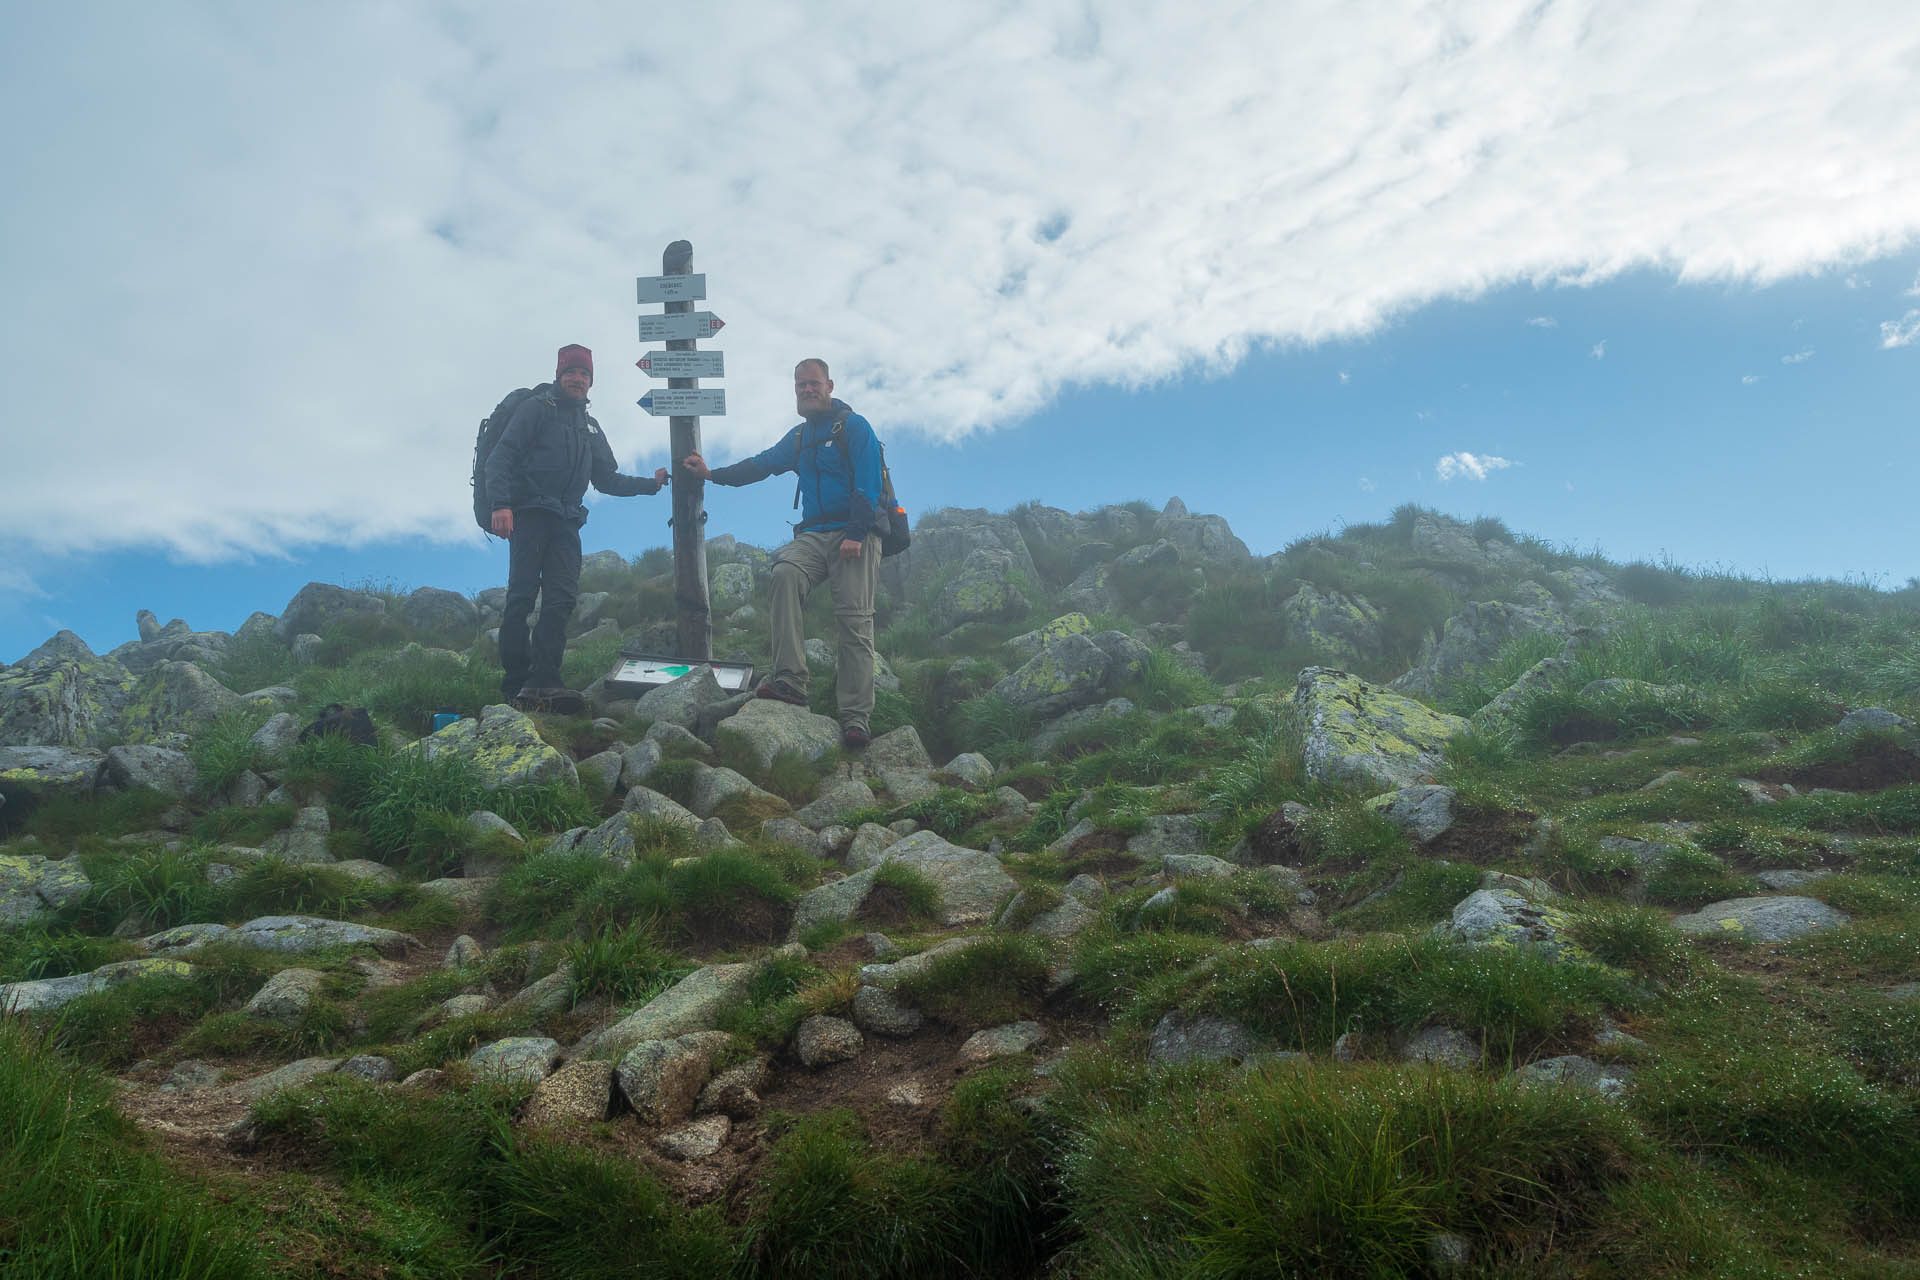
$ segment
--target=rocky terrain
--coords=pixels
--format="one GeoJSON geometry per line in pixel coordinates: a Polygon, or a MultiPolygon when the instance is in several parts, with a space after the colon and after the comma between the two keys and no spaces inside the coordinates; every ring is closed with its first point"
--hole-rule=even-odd
{"type": "MultiPolygon", "coordinates": [[[[501,596],[312,585],[229,634],[140,613],[137,639],[101,655],[64,631],[0,672],[0,1256],[17,1275],[663,1276],[1920,1275],[1920,590],[1760,581],[1608,560],[1416,508],[1254,558],[1223,519],[1172,502],[1094,510],[932,511],[884,570],[875,741],[861,754],[839,748],[830,645],[812,642],[812,708],[726,694],[705,667],[634,701],[604,687],[618,653],[673,649],[671,556],[589,556],[566,669],[593,714],[534,717],[492,702],[501,596]],[[380,745],[300,733],[330,703],[368,708],[380,745]]],[[[717,654],[764,663],[768,552],[721,537],[708,543],[717,654]]]]}

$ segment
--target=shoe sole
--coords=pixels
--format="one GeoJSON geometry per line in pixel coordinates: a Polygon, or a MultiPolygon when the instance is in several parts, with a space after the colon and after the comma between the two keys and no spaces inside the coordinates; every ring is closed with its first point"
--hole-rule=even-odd
{"type": "Polygon", "coordinates": [[[755,690],[755,697],[802,707],[810,707],[810,700],[804,695],[794,696],[782,691],[778,691],[769,686],[761,686],[755,690]]]}

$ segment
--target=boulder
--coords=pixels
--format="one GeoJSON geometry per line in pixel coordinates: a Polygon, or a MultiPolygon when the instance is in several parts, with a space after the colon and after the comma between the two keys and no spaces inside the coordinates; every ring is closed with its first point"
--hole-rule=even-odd
{"type": "Polygon", "coordinates": [[[32,804],[44,799],[59,797],[85,798],[93,794],[104,772],[106,756],[98,750],[49,746],[0,746],[0,800],[32,804]]]}
{"type": "Polygon", "coordinates": [[[470,640],[479,628],[480,614],[474,602],[456,592],[430,587],[421,587],[412,592],[400,606],[401,619],[410,627],[436,638],[463,641],[470,640]]]}
{"type": "Polygon", "coordinates": [[[1390,683],[1390,689],[1417,697],[1434,697],[1468,671],[1489,664],[1508,641],[1543,632],[1559,635],[1567,634],[1567,623],[1548,609],[1488,601],[1468,603],[1463,612],[1446,620],[1440,638],[1428,637],[1413,668],[1390,683]]]}
{"type": "Polygon", "coordinates": [[[328,837],[331,827],[328,811],[324,806],[312,805],[300,809],[291,828],[268,837],[261,846],[265,853],[281,861],[298,865],[332,863],[334,859],[329,847],[328,837]]]}
{"type": "Polygon", "coordinates": [[[863,823],[856,830],[846,849],[845,862],[849,870],[861,870],[879,865],[887,849],[898,842],[903,837],[876,823],[863,823]]]}
{"type": "Polygon", "coordinates": [[[759,831],[763,840],[801,850],[815,857],[825,857],[828,851],[820,834],[794,818],[784,817],[764,820],[759,831]]]}
{"type": "Polygon", "coordinates": [[[994,621],[1017,618],[1032,605],[1015,576],[1016,557],[1002,548],[978,548],[968,554],[956,575],[946,583],[931,605],[929,615],[935,630],[944,633],[971,622],[994,621]]]}
{"type": "Polygon", "coordinates": [[[1117,697],[1100,704],[1068,712],[1058,717],[1031,736],[1030,744],[1036,756],[1046,755],[1066,740],[1069,735],[1084,727],[1132,713],[1137,708],[1129,698],[1117,697]]]}
{"type": "Polygon", "coordinates": [[[321,1076],[331,1074],[338,1070],[345,1060],[338,1058],[316,1057],[301,1059],[255,1077],[226,1086],[225,1091],[228,1096],[249,1101],[258,1101],[272,1094],[306,1086],[321,1076]]]}
{"type": "Polygon", "coordinates": [[[932,768],[932,761],[916,729],[910,725],[905,725],[873,738],[863,755],[865,767],[872,771],[907,770],[927,770],[932,768]]]}
{"type": "Polygon", "coordinates": [[[1054,619],[1042,627],[1007,640],[1003,646],[1013,657],[1023,661],[1038,653],[1051,641],[1073,634],[1087,634],[1091,632],[1091,624],[1086,614],[1079,612],[1072,612],[1054,619]]]}
{"type": "Polygon", "coordinates": [[[1510,1072],[1510,1079],[1521,1084],[1568,1086],[1591,1091],[1610,1098],[1622,1095],[1628,1086],[1629,1078],[1625,1068],[1609,1068],[1579,1055],[1561,1055],[1526,1064],[1510,1072]]]}
{"type": "Polygon", "coordinates": [[[354,1077],[376,1084],[396,1083],[399,1077],[395,1064],[387,1057],[370,1054],[362,1054],[347,1058],[337,1069],[337,1074],[354,1077]]]}
{"type": "Polygon", "coordinates": [[[744,998],[758,966],[750,963],[708,965],[694,972],[622,1020],[589,1036],[575,1050],[574,1056],[616,1060],[644,1041],[671,1039],[691,1032],[712,1030],[723,1010],[744,998]]]}
{"type": "Polygon", "coordinates": [[[319,634],[329,623],[349,617],[386,612],[386,601],[379,596],[312,581],[301,588],[289,602],[274,625],[273,633],[282,643],[289,644],[300,634],[319,634]]]}
{"type": "Polygon", "coordinates": [[[320,993],[327,975],[317,970],[295,967],[274,973],[245,1005],[244,1012],[252,1018],[285,1023],[297,1023],[306,1013],[320,993]]]}
{"type": "Polygon", "coordinates": [[[896,961],[862,966],[858,975],[862,983],[890,992],[896,992],[909,982],[927,972],[943,958],[990,941],[992,935],[980,934],[945,939],[915,954],[896,961]]]}
{"type": "Polygon", "coordinates": [[[1479,1064],[1483,1053],[1478,1042],[1459,1030],[1442,1026],[1434,1026],[1421,1031],[1409,1039],[1402,1048],[1401,1057],[1406,1061],[1428,1063],[1460,1069],[1469,1069],[1479,1064]]]}
{"type": "Polygon", "coordinates": [[[1110,570],[1106,563],[1093,563],[1082,569],[1063,592],[1064,601],[1078,611],[1090,614],[1110,613],[1117,607],[1110,584],[1110,570]]]}
{"type": "Polygon", "coordinates": [[[716,566],[710,575],[709,586],[713,607],[718,611],[729,612],[749,603],[755,597],[755,580],[752,567],[743,563],[735,562],[716,566]]]}
{"type": "Polygon", "coordinates": [[[631,814],[694,828],[698,827],[700,820],[698,816],[668,797],[644,787],[635,787],[630,789],[623,801],[623,813],[631,814]]]}
{"type": "Polygon", "coordinates": [[[132,694],[137,679],[119,661],[97,655],[71,631],[63,631],[11,667],[0,667],[0,746],[93,747],[118,736],[118,717],[132,694]]]}
{"type": "Polygon", "coordinates": [[[259,759],[269,762],[280,762],[298,742],[302,727],[296,716],[283,711],[273,715],[249,738],[249,745],[259,759]]]}
{"type": "Polygon", "coordinates": [[[1182,814],[1178,815],[1156,815],[1146,818],[1144,829],[1128,838],[1126,851],[1142,858],[1163,857],[1169,855],[1202,855],[1209,844],[1205,820],[1200,815],[1182,814]]]}
{"type": "Polygon", "coordinates": [[[1553,958],[1571,955],[1575,948],[1560,935],[1566,920],[1560,912],[1513,888],[1479,889],[1455,905],[1449,922],[1436,927],[1436,932],[1452,936],[1470,944],[1532,947],[1553,958]]]}
{"type": "Polygon", "coordinates": [[[576,773],[591,795],[611,795],[615,790],[623,773],[624,762],[622,753],[618,750],[608,749],[578,761],[576,765],[576,773]]]}
{"type": "Polygon", "coordinates": [[[835,720],[777,700],[755,698],[743,704],[738,710],[715,727],[715,742],[723,749],[733,749],[763,773],[782,752],[792,751],[810,761],[818,761],[840,748],[840,728],[835,720]]]}
{"type": "Polygon", "coordinates": [[[879,802],[865,782],[855,779],[844,779],[824,786],[816,799],[798,811],[794,816],[802,823],[817,830],[838,823],[849,815],[861,810],[874,808],[879,802]]]}
{"type": "Polygon", "coordinates": [[[1311,666],[1299,673],[1294,702],[1303,724],[1306,771],[1310,780],[1361,786],[1376,792],[1427,782],[1442,762],[1446,741],[1466,728],[1466,720],[1439,712],[1342,671],[1311,666]]]}
{"type": "Polygon", "coordinates": [[[699,1031],[662,1039],[650,1039],[640,1042],[621,1056],[614,1074],[619,1088],[642,1124],[658,1126],[678,1124],[691,1117],[698,1096],[711,1077],[714,1057],[730,1046],[732,1037],[722,1031],[699,1031]]]}
{"type": "Polygon", "coordinates": [[[644,720],[667,723],[691,730],[699,723],[701,710],[726,699],[730,695],[717,683],[710,665],[695,666],[689,673],[644,693],[636,702],[635,715],[644,720]]]}
{"type": "Polygon", "coordinates": [[[656,1143],[660,1151],[670,1158],[681,1161],[704,1160],[718,1153],[728,1140],[732,1131],[732,1121],[726,1114],[712,1114],[694,1120],[659,1136],[656,1143]]]}
{"type": "Polygon", "coordinates": [[[882,863],[897,863],[914,870],[931,881],[940,894],[939,923],[948,927],[990,920],[998,908],[1019,888],[992,854],[952,845],[934,832],[922,831],[907,837],[883,852],[882,863]]]}
{"type": "Polygon", "coordinates": [[[102,966],[89,973],[11,983],[0,984],[0,1015],[58,1008],[84,996],[132,981],[154,977],[192,978],[194,971],[190,965],[175,959],[150,958],[123,961],[102,966]]]}
{"type": "Polygon", "coordinates": [[[234,929],[230,936],[232,941],[283,954],[300,954],[335,947],[370,947],[383,953],[403,952],[420,945],[411,935],[381,928],[309,916],[279,915],[253,919],[234,929]]]}
{"type": "Polygon", "coordinates": [[[517,710],[504,704],[485,707],[478,719],[466,718],[405,748],[408,752],[422,752],[429,761],[448,755],[467,760],[476,768],[486,789],[557,782],[570,787],[579,784],[575,762],[540,738],[531,719],[517,710]]]}
{"type": "Polygon", "coordinates": [[[601,1122],[607,1118],[612,1108],[615,1068],[613,1063],[574,1059],[539,1082],[522,1118],[529,1127],[546,1129],[601,1122]]]}
{"type": "Polygon", "coordinates": [[[154,666],[136,688],[120,717],[121,734],[131,742],[147,742],[175,733],[195,734],[224,714],[246,711],[252,705],[242,696],[230,690],[193,663],[185,661],[162,661],[154,666]]]}
{"type": "Polygon", "coordinates": [[[823,1015],[814,1015],[802,1021],[796,1033],[794,1049],[802,1064],[811,1069],[846,1061],[858,1056],[864,1047],[864,1041],[857,1027],[845,1019],[823,1015]]]}
{"type": "Polygon", "coordinates": [[[1001,1026],[977,1031],[960,1046],[957,1056],[964,1062],[983,1063],[1000,1058],[1031,1052],[1046,1040],[1046,1032],[1040,1023],[1028,1019],[1001,1026]]]}
{"type": "Polygon", "coordinates": [[[548,1037],[510,1037],[477,1047],[468,1057],[468,1064],[476,1077],[522,1084],[537,1085],[551,1074],[562,1052],[558,1042],[548,1037]]]}
{"type": "Polygon", "coordinates": [[[914,526],[912,554],[883,562],[880,576],[895,599],[916,599],[951,567],[963,567],[974,551],[1005,551],[1010,558],[1009,572],[1020,575],[1027,583],[1038,585],[1041,580],[1018,523],[1012,517],[976,509],[941,508],[923,513],[914,526]]]}
{"type": "Polygon", "coordinates": [[[50,918],[61,909],[78,903],[90,892],[91,884],[78,859],[53,860],[39,855],[0,854],[0,928],[9,928],[50,918]]]}
{"type": "Polygon", "coordinates": [[[851,1010],[853,1023],[863,1031],[894,1038],[907,1038],[918,1032],[924,1023],[923,1015],[903,1002],[892,992],[876,986],[863,985],[856,991],[851,1010]]]}
{"type": "Polygon", "coordinates": [[[1114,659],[1089,635],[1070,634],[1054,640],[1014,672],[996,683],[991,691],[1014,708],[1049,718],[1099,701],[1107,685],[1114,659]]]}
{"type": "Polygon", "coordinates": [[[1430,842],[1450,829],[1454,820],[1455,791],[1450,787],[1427,784],[1418,784],[1371,798],[1366,802],[1367,807],[1380,814],[1422,843],[1430,842]]]}
{"type": "Polygon", "coordinates": [[[1678,916],[1672,922],[1676,930],[1686,934],[1705,935],[1729,934],[1760,942],[1787,941],[1807,934],[1848,924],[1851,920],[1847,914],[1816,899],[1799,896],[1731,898],[1710,904],[1693,913],[1678,916]]]}
{"type": "Polygon", "coordinates": [[[771,1075],[771,1060],[766,1054],[757,1054],[715,1074],[701,1091],[695,1109],[697,1114],[723,1113],[735,1119],[748,1119],[758,1114],[762,1108],[760,1093],[765,1090],[771,1075]]]}
{"type": "Polygon", "coordinates": [[[1202,1014],[1190,1015],[1178,1009],[1165,1015],[1153,1029],[1149,1046],[1149,1061],[1158,1064],[1177,1064],[1195,1061],[1242,1060],[1266,1048],[1266,1042],[1241,1025],[1215,1016],[1202,1014]]]}
{"type": "Polygon", "coordinates": [[[1232,531],[1226,518],[1211,514],[1189,514],[1178,499],[1173,498],[1152,526],[1155,535],[1177,546],[1188,558],[1229,564],[1246,561],[1251,558],[1248,548],[1232,531]]]}
{"type": "Polygon", "coordinates": [[[648,738],[627,749],[621,756],[621,771],[616,785],[627,788],[642,785],[666,758],[660,742],[648,738]]]}
{"type": "Polygon", "coordinates": [[[1384,618],[1380,610],[1360,596],[1337,592],[1322,594],[1306,582],[1281,605],[1288,624],[1288,639],[1309,645],[1316,654],[1333,663],[1354,665],[1379,659],[1385,648],[1384,618]]]}
{"type": "Polygon", "coordinates": [[[737,797],[743,798],[761,812],[778,812],[789,808],[787,802],[757,786],[744,776],[729,768],[701,768],[693,778],[690,811],[702,817],[709,817],[724,803],[737,797]]]}

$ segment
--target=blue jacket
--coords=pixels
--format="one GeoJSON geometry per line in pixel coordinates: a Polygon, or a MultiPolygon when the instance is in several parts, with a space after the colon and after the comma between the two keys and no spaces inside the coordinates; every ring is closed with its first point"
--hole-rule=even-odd
{"type": "Polygon", "coordinates": [[[881,478],[880,446],[869,422],[836,399],[830,412],[809,416],[787,432],[776,445],[750,458],[711,471],[710,478],[721,485],[742,486],[785,472],[797,471],[802,517],[795,531],[843,530],[847,540],[862,541],[879,527],[881,478]],[[833,430],[834,418],[843,410],[847,413],[840,431],[833,430]]]}
{"type": "Polygon", "coordinates": [[[616,458],[596,421],[586,411],[586,400],[573,401],[556,391],[528,397],[519,404],[487,461],[487,490],[496,507],[547,510],[582,525],[588,517],[582,500],[588,485],[611,496],[631,496],[657,493],[660,486],[650,477],[629,476],[618,472],[616,458]]]}

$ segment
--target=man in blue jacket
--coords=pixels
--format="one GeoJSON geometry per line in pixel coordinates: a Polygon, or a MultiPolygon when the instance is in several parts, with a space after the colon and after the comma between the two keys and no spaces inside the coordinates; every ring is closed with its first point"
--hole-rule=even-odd
{"type": "Polygon", "coordinates": [[[688,456],[683,464],[690,475],[726,486],[746,485],[784,472],[797,472],[802,514],[793,539],[775,554],[770,606],[774,674],[755,690],[760,697],[808,706],[809,672],[804,650],[803,611],[807,595],[824,581],[831,584],[837,632],[836,688],[843,744],[856,750],[868,745],[874,694],[874,603],[880,558],[881,453],[870,423],[834,397],[826,361],[808,357],[794,371],[796,406],[803,419],[772,447],[750,458],[712,470],[698,454],[688,456]]]}
{"type": "Polygon", "coordinates": [[[503,699],[550,707],[577,698],[561,682],[566,626],[576,603],[582,556],[579,530],[588,517],[583,501],[587,485],[612,496],[655,495],[670,477],[663,467],[650,478],[623,475],[599,425],[587,412],[587,393],[593,381],[592,352],[574,343],[558,350],[556,387],[521,401],[486,462],[487,492],[497,504],[491,515],[492,532],[510,541],[509,579],[499,636],[503,699]],[[527,621],[537,597],[541,600],[539,620],[530,633],[527,621]]]}

